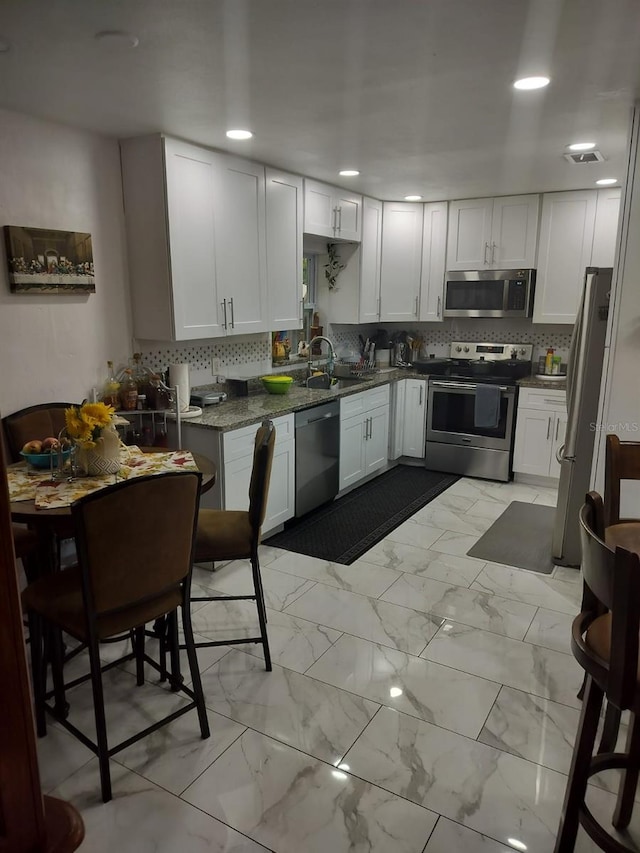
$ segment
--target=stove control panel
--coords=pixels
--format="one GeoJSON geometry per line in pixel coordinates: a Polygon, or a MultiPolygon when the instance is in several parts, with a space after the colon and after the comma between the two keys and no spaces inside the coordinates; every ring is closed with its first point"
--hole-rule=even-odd
{"type": "Polygon", "coordinates": [[[450,346],[450,354],[452,358],[473,360],[482,359],[488,361],[514,360],[531,361],[532,357],[533,345],[517,342],[513,343],[471,342],[452,342],[450,346]]]}

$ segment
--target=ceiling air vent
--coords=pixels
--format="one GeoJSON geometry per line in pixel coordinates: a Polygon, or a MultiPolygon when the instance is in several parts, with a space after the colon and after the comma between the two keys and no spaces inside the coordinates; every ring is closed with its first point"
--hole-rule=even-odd
{"type": "Polygon", "coordinates": [[[565,153],[564,156],[569,162],[576,164],[586,164],[605,161],[603,155],[597,150],[594,150],[586,152],[577,152],[565,153]]]}

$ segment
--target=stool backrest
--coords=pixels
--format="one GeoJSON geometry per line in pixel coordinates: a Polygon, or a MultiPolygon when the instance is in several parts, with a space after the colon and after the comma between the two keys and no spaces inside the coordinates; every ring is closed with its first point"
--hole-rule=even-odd
{"type": "Polygon", "coordinates": [[[76,529],[77,551],[82,572],[86,606],[92,617],[123,610],[150,601],[180,586],[190,575],[201,480],[201,473],[188,471],[134,478],[95,492],[75,502],[71,507],[76,529]]]}
{"type": "Polygon", "coordinates": [[[275,441],[275,428],[271,420],[264,420],[256,433],[252,471],[249,493],[250,504],[249,509],[249,516],[253,530],[257,534],[261,527],[265,517],[271,474],[275,441]]]}
{"type": "MultiPolygon", "coordinates": [[[[585,629],[596,618],[607,612],[611,611],[611,649],[606,688],[607,697],[619,708],[629,708],[636,694],[640,621],[640,561],[639,556],[618,547],[614,553],[595,532],[598,495],[593,492],[587,495],[579,516],[582,553],[582,571],[585,587],[582,606],[583,616],[587,613],[592,617],[583,622],[585,629]]],[[[578,651],[592,659],[594,655],[584,643],[578,643],[578,651]]],[[[598,666],[603,663],[598,659],[592,661],[598,666]]],[[[584,661],[576,654],[583,666],[584,661]]]]}
{"type": "Polygon", "coordinates": [[[640,480],[640,442],[621,442],[616,434],[609,433],[606,437],[605,472],[605,526],[616,524],[620,521],[620,486],[621,480],[640,480]]]}
{"type": "Polygon", "coordinates": [[[11,462],[21,461],[20,452],[25,444],[29,441],[35,439],[41,440],[48,437],[56,437],[65,426],[65,410],[70,407],[72,403],[52,402],[37,405],[22,409],[4,417],[2,421],[5,438],[11,462]]]}

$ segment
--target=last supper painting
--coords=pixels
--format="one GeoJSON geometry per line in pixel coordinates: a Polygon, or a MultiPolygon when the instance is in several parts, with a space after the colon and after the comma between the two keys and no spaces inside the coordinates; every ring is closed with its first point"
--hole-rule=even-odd
{"type": "Polygon", "coordinates": [[[95,292],[95,283],[91,235],[88,233],[16,226],[4,226],[10,289],[13,293],[31,293],[50,294],[95,292]]]}

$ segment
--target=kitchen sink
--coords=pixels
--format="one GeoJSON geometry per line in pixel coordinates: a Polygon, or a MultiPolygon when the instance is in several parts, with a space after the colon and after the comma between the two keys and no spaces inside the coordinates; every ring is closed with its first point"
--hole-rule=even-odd
{"type": "Polygon", "coordinates": [[[346,388],[350,388],[365,381],[361,378],[357,377],[349,378],[331,378],[328,374],[324,373],[320,375],[310,377],[300,384],[310,390],[341,390],[346,388]]]}

